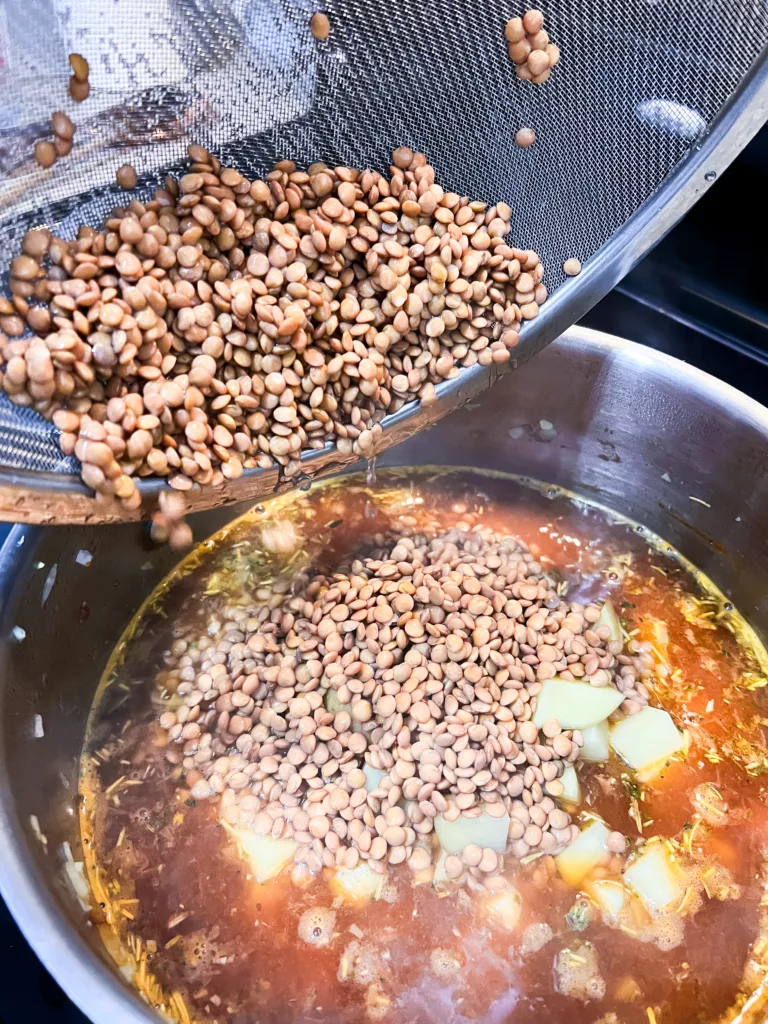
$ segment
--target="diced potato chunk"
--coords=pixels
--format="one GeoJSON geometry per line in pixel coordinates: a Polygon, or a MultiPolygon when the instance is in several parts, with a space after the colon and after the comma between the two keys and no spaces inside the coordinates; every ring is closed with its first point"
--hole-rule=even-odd
{"type": "Polygon", "coordinates": [[[432,884],[435,886],[446,884],[452,881],[445,872],[445,860],[447,856],[446,852],[441,849],[439,856],[435,865],[434,872],[432,878],[432,884]]]}
{"type": "Polygon", "coordinates": [[[565,767],[563,774],[560,778],[564,788],[561,798],[564,802],[575,804],[581,803],[581,793],[580,784],[577,773],[573,765],[570,764],[565,767]]]}
{"type": "Polygon", "coordinates": [[[506,929],[511,931],[515,929],[520,919],[522,908],[522,901],[519,893],[513,887],[509,886],[504,890],[487,901],[486,906],[491,915],[506,929]]]}
{"type": "Polygon", "coordinates": [[[249,829],[241,828],[234,831],[243,853],[248,859],[257,882],[263,883],[278,875],[285,865],[291,861],[298,846],[293,840],[277,839],[270,836],[259,835],[249,829]]]}
{"type": "Polygon", "coordinates": [[[377,769],[364,762],[363,771],[366,777],[365,790],[371,793],[378,788],[381,780],[390,773],[380,769],[377,769]]]}
{"type": "Polygon", "coordinates": [[[603,912],[610,917],[618,917],[627,902],[629,895],[627,889],[620,881],[613,879],[596,879],[587,885],[587,890],[590,896],[596,901],[603,912]]]}
{"type": "Polygon", "coordinates": [[[673,859],[664,843],[652,843],[624,872],[624,878],[638,896],[647,910],[652,913],[668,907],[671,903],[681,901],[684,889],[682,872],[673,859]]]}
{"type": "Polygon", "coordinates": [[[595,624],[595,628],[602,626],[607,626],[610,630],[610,635],[609,642],[614,642],[623,643],[623,637],[621,625],[619,617],[611,601],[606,599],[603,604],[599,618],[595,624]]]}
{"type": "Polygon", "coordinates": [[[596,762],[607,761],[609,754],[609,723],[605,720],[582,730],[583,743],[579,757],[584,760],[596,762]]]}
{"type": "Polygon", "coordinates": [[[324,703],[327,710],[335,715],[340,711],[346,711],[351,713],[351,705],[341,703],[338,696],[338,692],[335,688],[330,688],[325,691],[324,703]]]}
{"type": "Polygon", "coordinates": [[[593,822],[561,853],[554,858],[562,878],[569,884],[577,887],[589,873],[601,862],[608,852],[606,842],[610,831],[603,822],[598,820],[593,822]]]}
{"type": "Polygon", "coordinates": [[[670,715],[661,708],[646,707],[636,714],[628,717],[612,727],[610,734],[611,746],[630,767],[636,770],[644,769],[664,760],[685,747],[685,737],[676,727],[670,715]]]}
{"type": "MultiPolygon", "coordinates": [[[[352,704],[343,704],[339,699],[337,690],[330,688],[325,692],[324,701],[325,709],[335,715],[340,711],[345,711],[351,714],[352,708],[352,704]]],[[[353,732],[363,732],[363,724],[353,718],[351,726],[353,732]]]]}
{"type": "Polygon", "coordinates": [[[539,728],[549,719],[557,719],[562,729],[576,729],[583,730],[607,718],[619,705],[623,699],[622,694],[612,686],[596,687],[588,683],[566,680],[556,677],[544,681],[536,701],[536,707],[533,717],[534,724],[539,728]]]}
{"type": "Polygon", "coordinates": [[[343,867],[336,870],[329,883],[335,894],[351,901],[367,901],[377,897],[386,880],[385,876],[374,872],[366,862],[362,862],[352,869],[343,867]]]}
{"type": "Polygon", "coordinates": [[[477,817],[470,818],[462,816],[455,821],[446,821],[442,814],[438,814],[434,820],[436,833],[442,849],[448,854],[460,854],[467,845],[473,844],[483,848],[489,848],[500,853],[506,849],[510,818],[507,814],[496,818],[484,812],[477,817]]]}

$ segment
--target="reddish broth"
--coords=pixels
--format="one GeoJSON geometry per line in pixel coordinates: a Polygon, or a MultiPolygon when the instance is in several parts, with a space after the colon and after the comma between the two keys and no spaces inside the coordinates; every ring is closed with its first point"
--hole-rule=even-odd
{"type": "MultiPolygon", "coordinates": [[[[426,885],[415,886],[408,867],[390,868],[397,899],[337,907],[333,941],[322,949],[299,940],[296,921],[308,907],[332,907],[334,898],[322,874],[303,890],[292,885],[289,870],[264,886],[254,882],[210,803],[198,804],[178,788],[159,741],[157,676],[164,653],[185,623],[200,622],[226,597],[203,594],[215,573],[259,548],[260,524],[270,520],[270,504],[229,530],[147,610],[96,700],[83,760],[82,819],[89,875],[96,880],[94,918],[131,947],[140,989],[174,1018],[224,1022],[387,1021],[420,1024],[432,1021],[528,1022],[535,1019],[644,1024],[716,1020],[734,1004],[758,930],[768,827],[763,777],[765,696],[756,662],[737,618],[669,549],[662,550],[645,531],[551,489],[538,491],[507,477],[419,472],[385,477],[372,489],[356,479],[303,494],[298,505],[311,557],[328,566],[364,544],[394,516],[451,526],[469,510],[495,529],[520,537],[568,587],[571,600],[612,600],[628,630],[659,643],[658,621],[667,627],[670,676],[652,689],[652,699],[691,731],[691,750],[641,790],[642,837],[662,836],[691,846],[699,862],[723,865],[740,888],[740,899],[704,898],[701,910],[685,918],[683,942],[667,951],[603,924],[598,912],[580,933],[565,921],[578,893],[561,880],[550,856],[520,864],[507,855],[504,870],[522,897],[522,918],[510,932],[488,915],[481,898],[463,888],[441,893],[426,885]],[[606,991],[601,999],[582,1000],[556,992],[552,965],[559,950],[587,941],[594,947],[606,991]],[[715,783],[730,809],[725,827],[692,831],[691,789],[705,781],[715,783]],[[522,931],[533,922],[546,922],[554,935],[539,951],[521,955],[522,931]]],[[[631,841],[642,838],[630,806],[631,773],[614,755],[606,765],[579,764],[584,809],[592,810],[631,841]]]]}

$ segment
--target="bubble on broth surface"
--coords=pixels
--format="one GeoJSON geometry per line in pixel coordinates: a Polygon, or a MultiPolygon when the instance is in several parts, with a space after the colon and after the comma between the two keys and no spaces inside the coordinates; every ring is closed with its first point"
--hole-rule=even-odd
{"type": "Polygon", "coordinates": [[[336,916],[335,911],[329,908],[315,907],[304,912],[299,919],[298,928],[298,935],[301,940],[311,945],[318,946],[327,946],[332,941],[336,916]]]}

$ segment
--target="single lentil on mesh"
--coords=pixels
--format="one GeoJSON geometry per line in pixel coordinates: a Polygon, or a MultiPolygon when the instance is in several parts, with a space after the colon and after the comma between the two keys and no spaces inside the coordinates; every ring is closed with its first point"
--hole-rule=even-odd
{"type": "Polygon", "coordinates": [[[74,77],[79,81],[84,82],[88,80],[89,76],[89,64],[86,58],[79,54],[75,53],[71,53],[68,58],[74,77]]]}
{"type": "Polygon", "coordinates": [[[542,84],[548,80],[552,69],[560,61],[560,52],[558,47],[550,41],[548,33],[544,29],[544,14],[539,10],[528,10],[522,17],[515,17],[506,22],[505,37],[508,43],[508,55],[515,64],[517,77],[522,80],[542,84]]]}
{"type": "Polygon", "coordinates": [[[69,117],[64,112],[58,111],[51,116],[51,126],[54,133],[57,137],[66,140],[71,140],[75,133],[76,127],[69,117]]]}
{"type": "Polygon", "coordinates": [[[566,276],[578,276],[582,269],[582,264],[578,259],[570,258],[563,263],[563,270],[566,276]]]}
{"type": "Polygon", "coordinates": [[[116,182],[122,189],[130,190],[136,187],[138,178],[135,168],[130,164],[125,164],[120,166],[116,173],[116,182]]]}
{"type": "MultiPolygon", "coordinates": [[[[10,292],[0,323],[0,384],[14,403],[35,409],[59,427],[62,452],[81,459],[83,480],[103,501],[117,499],[127,511],[140,507],[137,479],[160,476],[181,493],[238,479],[246,469],[278,466],[288,479],[301,471],[300,453],[334,442],[341,454],[375,455],[383,417],[410,401],[434,402],[436,385],[472,366],[504,363],[518,342],[521,322],[535,317],[548,295],[538,254],[506,244],[512,211],[504,202],[491,206],[442,190],[425,156],[402,146],[394,152],[390,175],[316,163],[304,171],[283,160],[263,179],[250,180],[197,145],[189,146],[191,167],[178,181],[169,177],[148,203],[132,199],[113,211],[102,228],[82,227],[72,242],[38,229],[11,266],[10,292]]],[[[37,161],[49,167],[57,155],[51,143],[37,143],[37,161]]]]}
{"type": "MultiPolygon", "coordinates": [[[[367,861],[374,870],[406,862],[415,873],[427,870],[435,857],[434,820],[509,815],[507,854],[520,859],[532,851],[557,852],[579,831],[553,797],[563,793],[559,777],[578,756],[583,737],[550,719],[540,731],[532,720],[537,695],[547,678],[581,679],[598,666],[605,676],[594,684],[618,686],[637,711],[648,700],[649,656],[620,654],[621,645],[610,641],[607,627],[596,625],[601,609],[563,599],[524,543],[492,531],[468,514],[451,528],[420,532],[403,524],[376,538],[375,547],[332,572],[305,573],[260,588],[258,603],[220,605],[203,629],[191,626],[168,650],[161,684],[179,703],[159,717],[169,763],[181,766],[182,782],[195,798],[217,800],[219,815],[230,825],[297,842],[295,862],[308,872],[367,861]]],[[[502,854],[471,844],[443,861],[446,878],[491,891],[503,888],[502,854]]],[[[620,834],[612,833],[611,846],[618,848],[620,834]]]]}
{"type": "Polygon", "coordinates": [[[320,41],[325,40],[329,37],[331,29],[330,21],[326,14],[321,12],[315,12],[310,19],[310,30],[313,36],[320,41]]]}
{"type": "Polygon", "coordinates": [[[516,144],[522,148],[526,148],[532,146],[536,140],[535,132],[531,128],[523,127],[516,132],[515,139],[516,144]]]}
{"type": "Polygon", "coordinates": [[[48,140],[41,140],[36,143],[34,147],[34,153],[35,159],[39,166],[46,169],[52,167],[57,158],[57,155],[54,143],[48,140]]]}
{"type": "Polygon", "coordinates": [[[69,78],[68,90],[71,99],[75,102],[80,103],[85,101],[88,97],[90,93],[90,84],[88,79],[83,80],[74,75],[69,78]]]}

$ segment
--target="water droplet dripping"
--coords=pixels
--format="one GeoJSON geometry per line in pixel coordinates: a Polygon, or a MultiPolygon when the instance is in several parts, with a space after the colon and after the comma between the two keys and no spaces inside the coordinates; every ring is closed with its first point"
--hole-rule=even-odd
{"type": "Polygon", "coordinates": [[[375,456],[367,460],[366,477],[366,482],[368,486],[373,486],[376,482],[376,458],[375,456]]]}
{"type": "Polygon", "coordinates": [[[364,517],[367,519],[372,519],[376,518],[376,507],[374,502],[367,500],[364,507],[364,517]]]}
{"type": "Polygon", "coordinates": [[[296,485],[300,491],[307,493],[311,489],[312,479],[308,474],[300,474],[296,480],[296,485]]]}

